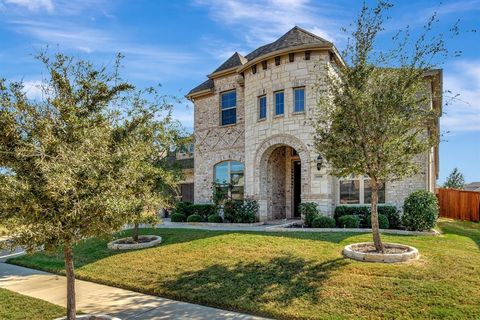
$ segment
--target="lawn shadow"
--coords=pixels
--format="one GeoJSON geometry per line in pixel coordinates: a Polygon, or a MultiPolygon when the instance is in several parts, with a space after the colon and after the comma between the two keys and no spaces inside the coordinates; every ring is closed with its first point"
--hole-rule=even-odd
{"type": "Polygon", "coordinates": [[[281,257],[276,257],[266,261],[240,262],[231,267],[219,264],[215,264],[197,271],[187,272],[177,275],[172,279],[159,279],[155,285],[168,292],[170,297],[238,311],[253,312],[263,315],[275,315],[270,311],[265,310],[265,306],[279,308],[289,305],[295,301],[302,301],[301,303],[314,304],[319,303],[320,295],[324,281],[336,270],[350,263],[348,259],[340,258],[324,261],[311,261],[289,255],[281,257]]]}

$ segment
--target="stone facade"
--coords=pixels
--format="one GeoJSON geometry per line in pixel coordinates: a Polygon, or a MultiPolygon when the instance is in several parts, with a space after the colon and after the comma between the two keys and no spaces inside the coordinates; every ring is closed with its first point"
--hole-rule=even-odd
{"type": "MultiPolygon", "coordinates": [[[[299,179],[298,183],[302,202],[316,202],[323,214],[332,214],[334,208],[339,202],[339,179],[327,174],[327,167],[317,168],[318,153],[313,146],[314,129],[310,123],[318,98],[317,94],[324,70],[334,70],[340,59],[333,46],[325,48],[323,44],[316,47],[311,45],[306,49],[301,45],[266,53],[249,61],[236,53],[228,62],[229,68],[209,75],[210,80],[199,86],[201,90],[187,95],[195,104],[195,120],[194,124],[195,144],[195,203],[206,203],[211,201],[211,186],[214,179],[214,166],[223,161],[232,160],[244,163],[245,195],[259,201],[261,220],[288,218],[294,217],[295,179],[299,179]],[[220,93],[230,90],[236,90],[237,122],[233,125],[221,126],[220,93]],[[305,93],[305,107],[303,112],[294,112],[294,88],[303,88],[305,93]],[[274,93],[278,91],[284,91],[284,114],[279,116],[274,115],[274,93]],[[266,97],[267,113],[265,119],[259,119],[259,99],[262,95],[266,97]],[[300,161],[301,171],[295,175],[293,171],[293,161],[300,161]],[[233,57],[241,64],[231,68],[233,57]]],[[[422,173],[412,178],[386,184],[386,203],[394,204],[400,207],[408,194],[417,189],[433,190],[435,186],[435,150],[418,158],[422,173]]]]}

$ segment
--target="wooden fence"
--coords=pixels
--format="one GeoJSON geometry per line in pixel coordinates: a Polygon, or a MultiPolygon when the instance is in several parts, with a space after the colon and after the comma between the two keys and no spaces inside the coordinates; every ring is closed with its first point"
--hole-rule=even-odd
{"type": "Polygon", "coordinates": [[[439,188],[437,193],[440,209],[440,216],[453,219],[462,220],[474,221],[478,222],[480,219],[480,192],[459,190],[455,189],[449,189],[439,188]]]}

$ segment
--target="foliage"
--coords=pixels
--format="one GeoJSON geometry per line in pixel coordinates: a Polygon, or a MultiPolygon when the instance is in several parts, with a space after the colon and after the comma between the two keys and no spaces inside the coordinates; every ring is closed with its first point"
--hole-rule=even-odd
{"type": "MultiPolygon", "coordinates": [[[[432,34],[432,30],[438,20],[434,13],[417,39],[413,39],[409,29],[401,30],[392,38],[391,47],[384,50],[376,46],[378,36],[384,29],[386,13],[393,5],[385,1],[380,1],[372,8],[365,1],[352,29],[344,51],[342,53],[345,63],[333,64],[325,61],[325,71],[318,85],[319,101],[314,121],[316,149],[327,161],[330,174],[340,177],[346,177],[352,175],[368,175],[372,192],[371,210],[373,239],[377,251],[383,251],[383,247],[378,229],[377,205],[379,188],[382,183],[398,180],[418,173],[421,169],[414,159],[438,143],[439,132],[437,126],[440,108],[429,108],[441,99],[441,93],[439,89],[431,91],[433,81],[440,80],[431,70],[437,68],[439,61],[446,58],[449,54],[446,45],[446,34],[432,34]]],[[[455,35],[459,32],[455,25],[450,31],[455,35]]]]}
{"type": "MultiPolygon", "coordinates": [[[[390,229],[396,229],[400,227],[401,225],[401,220],[400,216],[399,211],[396,206],[390,205],[382,205],[378,207],[378,213],[380,217],[380,215],[384,215],[387,217],[390,229]]],[[[369,221],[368,218],[367,221],[369,221]]]]}
{"type": "Polygon", "coordinates": [[[171,215],[171,222],[185,222],[186,220],[186,216],[184,214],[178,213],[177,214],[176,212],[171,215]]]}
{"type": "Polygon", "coordinates": [[[253,223],[257,221],[258,211],[258,204],[256,200],[251,199],[247,199],[242,200],[229,200],[225,201],[224,206],[224,218],[225,222],[236,223],[253,223]]]}
{"type": "Polygon", "coordinates": [[[200,215],[195,213],[196,214],[193,214],[188,217],[187,218],[187,222],[205,222],[205,221],[204,217],[200,215]]]}
{"type": "MultiPolygon", "coordinates": [[[[371,220],[369,216],[371,215],[370,206],[350,206],[340,205],[336,207],[334,213],[334,217],[337,222],[337,226],[341,226],[338,221],[339,217],[346,215],[357,215],[360,219],[360,227],[371,227],[371,220]]],[[[390,228],[394,229],[400,227],[401,221],[398,209],[392,205],[378,205],[378,214],[387,216],[390,228]]]]}
{"type": "Polygon", "coordinates": [[[335,219],[331,217],[319,215],[313,219],[312,226],[314,228],[334,228],[336,225],[335,219]]]}
{"type": "Polygon", "coordinates": [[[194,204],[192,207],[193,213],[200,216],[205,220],[206,220],[208,216],[212,214],[216,214],[217,212],[216,206],[212,204],[194,204]]]}
{"type": "Polygon", "coordinates": [[[409,230],[422,231],[429,230],[435,226],[438,216],[439,207],[438,206],[438,201],[436,197],[433,193],[423,190],[417,190],[409,195],[405,200],[403,208],[402,222],[406,229],[409,230]]]}
{"type": "Polygon", "coordinates": [[[317,204],[313,202],[302,202],[304,203],[300,203],[299,208],[300,213],[305,226],[308,227],[312,227],[313,220],[319,215],[317,204]]]}
{"type": "Polygon", "coordinates": [[[339,217],[338,222],[339,226],[343,228],[358,228],[360,225],[360,219],[358,216],[354,215],[346,215],[339,217]]]}
{"type": "MultiPolygon", "coordinates": [[[[82,241],[75,249],[78,277],[86,280],[168,298],[257,315],[272,319],[386,319],[423,319],[477,319],[480,312],[480,290],[476,290],[480,281],[480,223],[462,221],[440,220],[438,224],[443,236],[408,236],[384,234],[385,242],[404,243],[420,249],[421,261],[404,264],[383,264],[354,262],[341,256],[342,250],[346,244],[370,241],[371,235],[364,233],[332,232],[289,232],[277,233],[181,229],[169,229],[141,230],[142,234],[162,235],[162,245],[152,248],[119,253],[106,248],[107,239],[93,238],[82,241]],[[121,277],[118,270],[124,270],[121,277]]],[[[9,262],[61,274],[64,270],[62,252],[54,254],[39,252],[34,254],[17,258],[9,262]]],[[[115,238],[130,236],[131,231],[122,231],[115,238]]],[[[0,310],[4,305],[4,300],[0,297],[0,310]]]]}
{"type": "Polygon", "coordinates": [[[370,207],[366,206],[350,206],[340,205],[335,207],[334,213],[334,217],[337,223],[337,226],[342,226],[339,221],[339,218],[346,215],[354,215],[359,217],[360,221],[360,226],[362,227],[366,227],[367,225],[367,216],[370,215],[370,207]]]}
{"type": "Polygon", "coordinates": [[[187,217],[194,213],[193,208],[193,203],[186,201],[179,201],[175,203],[174,213],[178,213],[183,215],[186,217],[187,217]]]}
{"type": "Polygon", "coordinates": [[[217,214],[213,214],[208,216],[208,222],[213,223],[221,223],[223,222],[223,218],[219,215],[217,214]]]}
{"type": "MultiPolygon", "coordinates": [[[[379,228],[384,229],[388,229],[390,228],[389,221],[387,216],[379,213],[378,216],[379,228]]],[[[370,215],[366,217],[367,227],[370,227],[371,229],[371,215],[370,215]]]]}
{"type": "Polygon", "coordinates": [[[212,182],[212,202],[213,202],[215,206],[219,207],[223,205],[227,200],[231,200],[228,196],[228,188],[225,188],[221,186],[223,185],[216,182],[212,182]]]}
{"type": "Polygon", "coordinates": [[[447,178],[443,186],[445,188],[460,189],[464,189],[465,182],[464,175],[457,169],[459,168],[454,168],[447,178]]]}

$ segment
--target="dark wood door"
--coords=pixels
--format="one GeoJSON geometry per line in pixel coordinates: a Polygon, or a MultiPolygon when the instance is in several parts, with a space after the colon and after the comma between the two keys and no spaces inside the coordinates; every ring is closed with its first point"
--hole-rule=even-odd
{"type": "Polygon", "coordinates": [[[193,203],[194,199],[194,184],[192,183],[185,183],[187,184],[182,184],[180,185],[181,189],[181,197],[182,201],[188,201],[193,203]]]}
{"type": "Polygon", "coordinates": [[[293,164],[293,195],[294,213],[294,217],[300,217],[299,206],[301,202],[301,161],[294,161],[293,164]]]}

